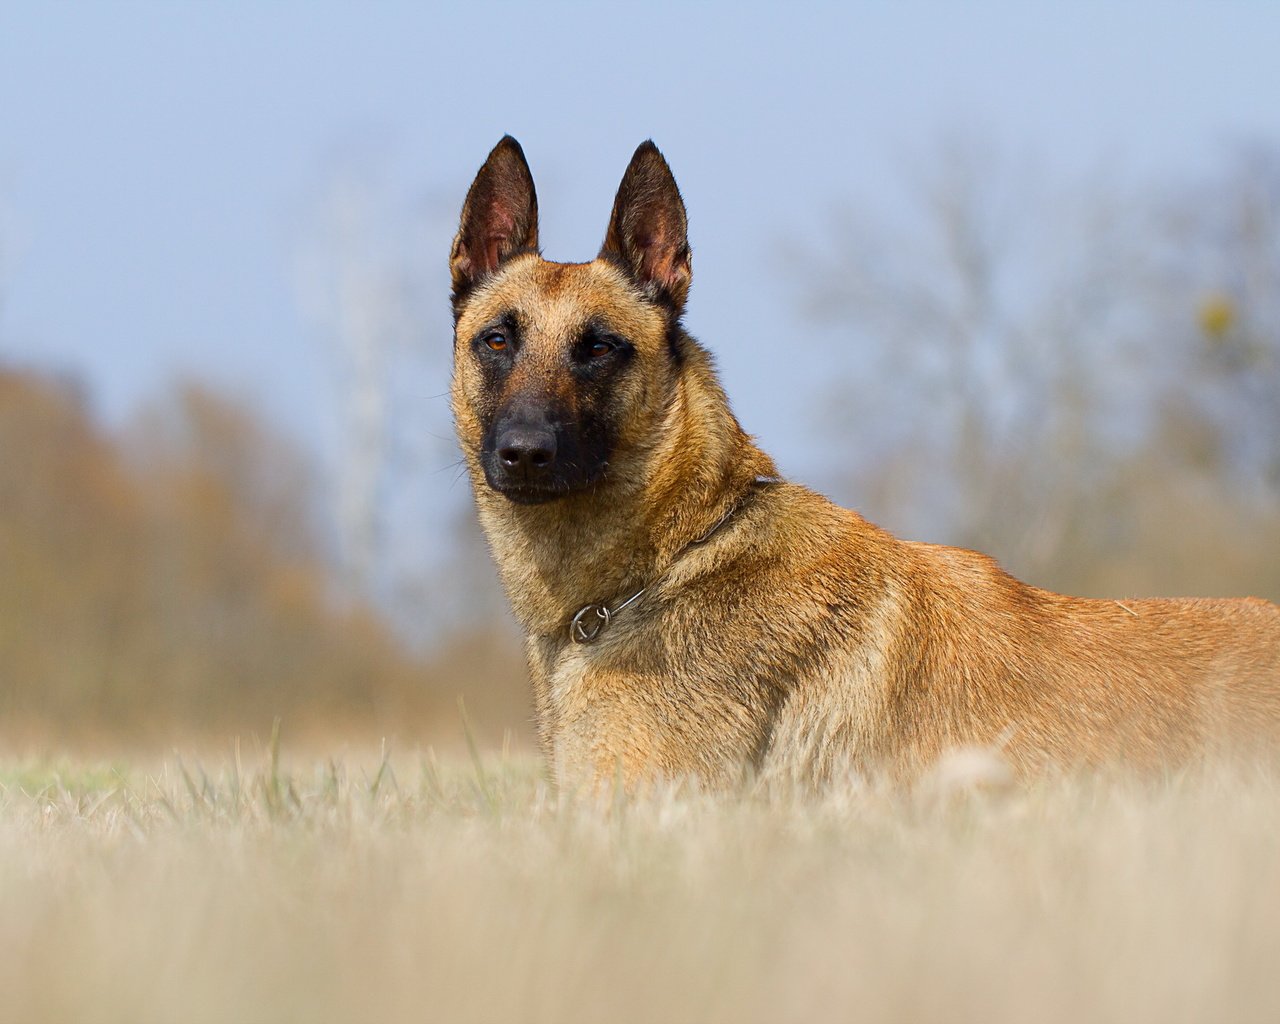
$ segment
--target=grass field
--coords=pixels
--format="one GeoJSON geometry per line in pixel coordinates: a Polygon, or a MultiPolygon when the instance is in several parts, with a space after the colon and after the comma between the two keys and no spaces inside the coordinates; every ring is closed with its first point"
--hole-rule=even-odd
{"type": "Polygon", "coordinates": [[[994,792],[928,790],[911,796],[854,787],[824,796],[660,794],[600,808],[554,799],[529,758],[493,756],[441,765],[428,755],[291,761],[270,744],[255,752],[144,765],[29,761],[0,764],[0,1019],[18,1023],[529,1021],[1273,1022],[1280,1019],[1280,778],[1271,770],[1214,767],[1160,780],[1065,778],[994,792]]]}

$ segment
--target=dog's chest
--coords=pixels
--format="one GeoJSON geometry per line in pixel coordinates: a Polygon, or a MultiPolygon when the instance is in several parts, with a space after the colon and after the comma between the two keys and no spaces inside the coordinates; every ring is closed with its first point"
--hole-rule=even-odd
{"type": "Polygon", "coordinates": [[[571,643],[564,646],[550,664],[547,682],[547,692],[549,707],[556,721],[581,713],[588,705],[589,679],[593,667],[592,660],[593,649],[586,645],[571,643]]]}
{"type": "Polygon", "coordinates": [[[605,779],[615,774],[619,764],[636,759],[651,760],[651,753],[638,747],[635,738],[649,732],[644,728],[642,707],[619,707],[619,687],[610,683],[611,677],[617,682],[618,668],[612,660],[603,658],[598,649],[589,645],[567,644],[551,663],[544,684],[544,734],[547,738],[555,778],[561,786],[572,786],[582,781],[605,779]]]}
{"type": "Polygon", "coordinates": [[[719,754],[742,745],[735,729],[701,730],[707,715],[687,713],[701,698],[682,676],[653,663],[633,637],[624,642],[619,635],[594,644],[567,644],[549,665],[545,683],[544,735],[557,781],[563,786],[594,785],[619,779],[629,782],[648,777],[684,775],[699,768],[699,762],[709,765],[733,759],[719,754]]]}

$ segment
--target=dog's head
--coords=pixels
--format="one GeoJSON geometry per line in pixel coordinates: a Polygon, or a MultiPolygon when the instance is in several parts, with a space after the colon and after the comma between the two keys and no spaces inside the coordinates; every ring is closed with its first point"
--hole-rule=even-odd
{"type": "Polygon", "coordinates": [[[455,331],[452,401],[461,445],[491,490],[521,504],[543,503],[588,489],[619,473],[643,448],[667,402],[686,341],[679,325],[691,278],[686,213],[676,183],[660,151],[649,141],[638,147],[619,188],[602,249],[595,260],[577,265],[543,261],[538,248],[537,202],[532,177],[520,145],[508,135],[493,149],[468,192],[450,257],[455,331]]]}

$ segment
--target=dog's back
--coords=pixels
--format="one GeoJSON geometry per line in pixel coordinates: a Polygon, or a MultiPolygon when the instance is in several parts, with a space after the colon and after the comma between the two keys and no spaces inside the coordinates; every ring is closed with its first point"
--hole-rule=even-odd
{"type": "Polygon", "coordinates": [[[791,774],[827,773],[842,761],[912,775],[953,747],[995,747],[1019,769],[1034,770],[1049,764],[1168,765],[1202,751],[1232,749],[1280,738],[1280,607],[1262,600],[1089,600],[1063,596],[1026,585],[1005,573],[987,556],[953,548],[896,541],[847,512],[843,545],[830,544],[830,607],[851,621],[852,640],[817,689],[792,702],[776,724],[772,765],[791,774]]]}

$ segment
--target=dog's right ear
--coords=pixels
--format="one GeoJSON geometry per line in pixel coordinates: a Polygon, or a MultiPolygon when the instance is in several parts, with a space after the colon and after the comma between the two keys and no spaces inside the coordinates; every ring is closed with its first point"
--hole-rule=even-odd
{"type": "Polygon", "coordinates": [[[497,269],[500,264],[515,253],[538,249],[537,203],[533,179],[521,147],[513,137],[505,135],[493,149],[469,189],[462,211],[459,229],[451,248],[450,265],[455,305],[474,285],[497,269]]]}

